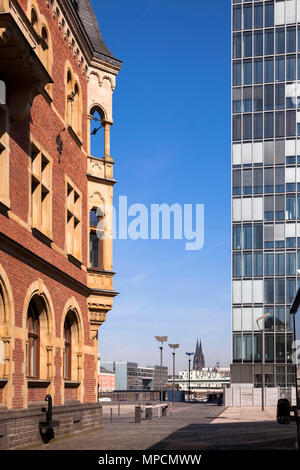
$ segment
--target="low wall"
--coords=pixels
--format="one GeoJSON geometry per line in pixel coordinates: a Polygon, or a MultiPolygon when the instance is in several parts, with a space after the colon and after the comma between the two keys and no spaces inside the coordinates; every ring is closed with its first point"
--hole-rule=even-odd
{"type": "MultiPolygon", "coordinates": [[[[234,406],[239,407],[243,407],[262,406],[262,392],[261,388],[249,387],[235,386],[230,388],[226,388],[225,391],[224,402],[225,406],[230,407],[234,406]]],[[[292,406],[296,405],[296,391],[295,387],[285,388],[283,389],[279,387],[265,387],[265,396],[264,398],[265,406],[277,406],[277,403],[280,398],[287,398],[292,406]]]]}
{"type": "Polygon", "coordinates": [[[45,435],[40,432],[39,427],[39,423],[46,420],[45,414],[42,410],[42,407],[47,407],[47,403],[37,404],[26,409],[18,410],[14,410],[0,409],[0,450],[19,448],[27,447],[45,443],[50,438],[57,437],[62,435],[86,430],[101,426],[102,408],[99,403],[93,403],[81,404],[80,402],[72,403],[53,407],[53,420],[61,421],[59,426],[49,433],[45,435]]]}

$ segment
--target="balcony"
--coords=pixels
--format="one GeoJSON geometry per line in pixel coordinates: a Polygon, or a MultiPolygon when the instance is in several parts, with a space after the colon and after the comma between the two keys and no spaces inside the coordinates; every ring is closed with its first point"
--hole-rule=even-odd
{"type": "Polygon", "coordinates": [[[36,53],[38,49],[40,39],[31,24],[25,13],[16,0],[0,0],[0,58],[1,80],[5,81],[7,92],[7,102],[9,109],[11,119],[19,120],[25,118],[30,111],[34,98],[43,92],[44,87],[48,84],[53,82],[49,74],[36,53]]]}
{"type": "Polygon", "coordinates": [[[113,277],[114,273],[98,270],[94,268],[88,268],[88,287],[92,289],[112,291],[113,289],[113,277]]]}

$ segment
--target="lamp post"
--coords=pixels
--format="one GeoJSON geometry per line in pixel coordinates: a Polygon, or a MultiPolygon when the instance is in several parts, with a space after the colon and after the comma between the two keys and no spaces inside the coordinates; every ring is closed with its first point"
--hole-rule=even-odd
{"type": "Polygon", "coordinates": [[[159,348],[160,350],[160,401],[162,401],[162,376],[163,352],[163,343],[166,342],[167,342],[168,338],[167,336],[155,336],[155,339],[161,344],[159,348]]]}
{"type": "Polygon", "coordinates": [[[262,328],[260,328],[259,323],[260,320],[263,320],[271,316],[271,314],[270,313],[266,313],[266,314],[258,318],[257,318],[256,322],[258,327],[261,332],[262,348],[262,358],[261,365],[262,385],[262,411],[264,411],[264,393],[265,383],[264,372],[265,350],[264,331],[264,324],[262,324],[262,328]]]}
{"type": "Polygon", "coordinates": [[[193,352],[188,352],[184,353],[188,356],[188,362],[189,366],[188,371],[188,389],[189,403],[190,401],[190,370],[191,360],[191,356],[195,355],[194,354],[193,352]]]}
{"type": "Polygon", "coordinates": [[[173,348],[172,356],[173,354],[173,404],[175,401],[175,350],[179,348],[179,344],[169,344],[169,346],[172,350],[173,348]]]}

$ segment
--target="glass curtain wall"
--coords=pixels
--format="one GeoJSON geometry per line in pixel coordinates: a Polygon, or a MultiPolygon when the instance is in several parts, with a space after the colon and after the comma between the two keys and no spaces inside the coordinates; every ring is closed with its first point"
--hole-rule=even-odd
{"type": "MultiPolygon", "coordinates": [[[[293,383],[293,370],[291,354],[291,346],[293,339],[293,325],[289,309],[299,283],[300,273],[300,3],[293,0],[238,1],[232,0],[232,278],[232,327],[233,341],[232,362],[247,365],[261,363],[262,357],[261,333],[256,321],[263,313],[271,313],[264,325],[265,333],[265,362],[271,365],[266,382],[268,386],[287,386],[293,383]]],[[[258,375],[252,379],[257,386],[261,380],[258,375]]]]}

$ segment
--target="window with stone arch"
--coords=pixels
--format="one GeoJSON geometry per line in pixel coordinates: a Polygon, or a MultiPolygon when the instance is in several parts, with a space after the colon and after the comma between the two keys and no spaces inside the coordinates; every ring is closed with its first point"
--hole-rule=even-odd
{"type": "Polygon", "coordinates": [[[99,207],[92,207],[89,214],[90,226],[89,252],[89,259],[90,267],[95,268],[102,270],[104,269],[104,244],[103,242],[105,233],[103,224],[104,222],[104,211],[99,207]]]}
{"type": "Polygon", "coordinates": [[[66,117],[67,123],[77,136],[80,138],[82,137],[82,100],[81,89],[78,81],[74,75],[70,68],[68,67],[66,77],[66,117]]]}
{"type": "Polygon", "coordinates": [[[12,351],[11,328],[14,324],[14,301],[11,287],[7,274],[0,263],[0,380],[5,379],[3,387],[3,381],[0,396],[0,404],[10,408],[12,407],[11,382],[13,373],[12,362],[12,351]]]}
{"type": "Polygon", "coordinates": [[[35,294],[30,300],[27,310],[26,325],[27,331],[26,356],[26,374],[29,379],[38,379],[47,380],[51,379],[52,375],[51,365],[52,361],[51,352],[54,340],[50,323],[50,311],[44,295],[35,294]]]}
{"type": "Polygon", "coordinates": [[[39,27],[38,16],[35,8],[32,5],[31,9],[31,13],[30,18],[31,24],[37,33],[39,32],[39,27]]]}
{"type": "Polygon", "coordinates": [[[89,151],[90,155],[101,158],[104,156],[105,152],[105,115],[103,109],[99,106],[93,106],[90,112],[90,146],[89,151]]]}
{"type": "MultiPolygon", "coordinates": [[[[43,24],[41,28],[40,39],[40,58],[44,66],[50,75],[52,75],[52,64],[53,60],[52,53],[52,48],[51,37],[49,31],[49,29],[46,24],[43,24]]],[[[53,94],[52,93],[52,84],[47,84],[45,88],[49,95],[53,94]]]]}
{"type": "Polygon", "coordinates": [[[82,376],[82,364],[83,344],[81,326],[79,318],[79,314],[76,308],[70,306],[67,310],[64,320],[63,329],[63,376],[65,381],[81,382],[82,376]]]}
{"type": "MultiPolygon", "coordinates": [[[[36,33],[38,45],[36,52],[44,66],[50,75],[52,74],[52,64],[53,60],[52,53],[52,46],[51,37],[48,25],[46,23],[43,16],[40,15],[38,11],[38,6],[32,3],[30,11],[30,21],[36,33]]],[[[52,84],[47,84],[45,87],[46,92],[51,96],[52,92],[52,84]]]]}

